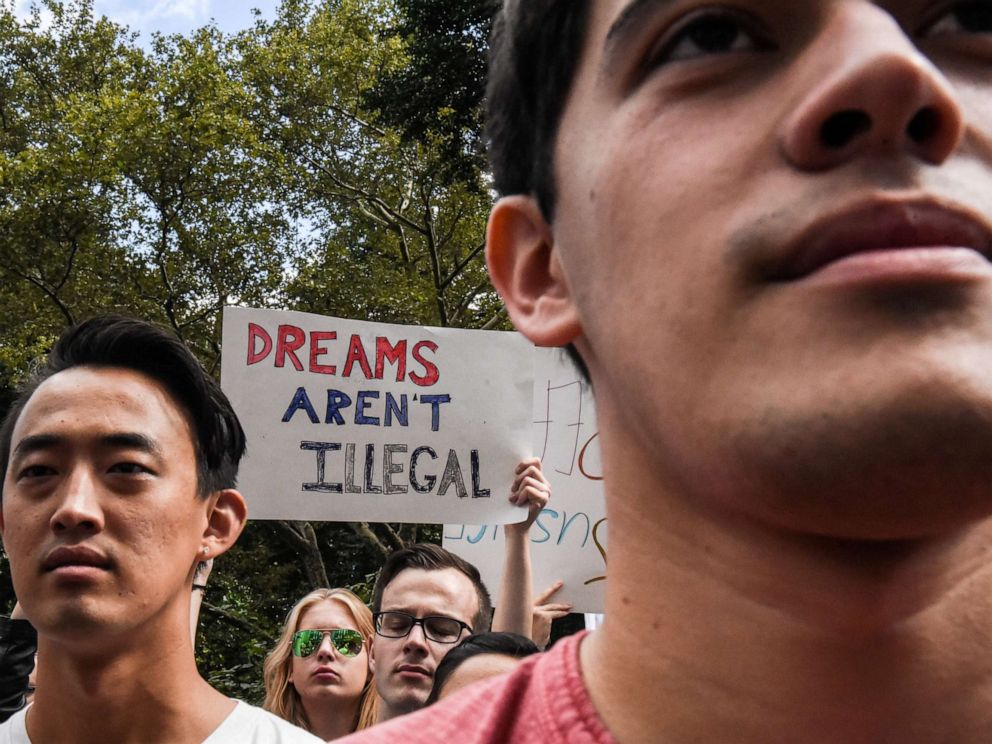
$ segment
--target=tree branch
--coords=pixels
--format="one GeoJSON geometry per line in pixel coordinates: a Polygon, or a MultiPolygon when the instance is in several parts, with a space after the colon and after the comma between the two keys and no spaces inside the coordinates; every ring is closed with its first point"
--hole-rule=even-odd
{"type": "Polygon", "coordinates": [[[367,522],[349,522],[349,525],[354,532],[372,545],[376,550],[382,554],[383,558],[387,557],[392,552],[374,533],[367,522]]]}

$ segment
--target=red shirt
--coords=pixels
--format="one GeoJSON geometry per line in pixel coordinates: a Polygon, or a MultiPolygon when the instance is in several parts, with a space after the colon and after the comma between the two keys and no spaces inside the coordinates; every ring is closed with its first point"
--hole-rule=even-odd
{"type": "Polygon", "coordinates": [[[528,657],[515,671],[473,685],[445,700],[415,713],[395,719],[340,740],[344,744],[421,744],[440,742],[447,744],[505,744],[513,742],[538,742],[542,744],[617,744],[595,711],[583,682],[579,662],[579,646],[586,632],[563,639],[548,652],[528,657]]]}

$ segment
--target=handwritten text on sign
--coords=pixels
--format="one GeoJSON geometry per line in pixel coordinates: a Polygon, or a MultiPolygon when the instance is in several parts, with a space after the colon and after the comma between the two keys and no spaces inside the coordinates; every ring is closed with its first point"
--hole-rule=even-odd
{"type": "MultiPolygon", "coordinates": [[[[603,608],[607,553],[607,524],[596,419],[591,391],[581,380],[577,371],[561,350],[537,348],[535,352],[535,379],[533,413],[534,452],[542,458],[544,472],[552,486],[552,499],[530,529],[535,591],[541,591],[558,579],[564,580],[566,586],[554,597],[554,601],[570,601],[579,612],[601,612],[603,608]]],[[[478,566],[488,587],[499,586],[503,553],[502,528],[496,524],[478,525],[448,525],[444,532],[444,545],[478,566]]]]}
{"type": "Polygon", "coordinates": [[[455,514],[503,522],[520,520],[522,512],[505,501],[516,462],[530,450],[525,417],[531,402],[531,345],[515,334],[376,324],[299,313],[227,308],[224,318],[223,386],[233,402],[248,435],[249,451],[239,478],[254,518],[397,521],[450,521],[455,514]]]}

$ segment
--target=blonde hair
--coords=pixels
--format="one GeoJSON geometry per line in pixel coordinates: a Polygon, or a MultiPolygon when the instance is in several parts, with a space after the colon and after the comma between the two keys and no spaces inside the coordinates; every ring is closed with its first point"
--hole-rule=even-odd
{"type": "MultiPolygon", "coordinates": [[[[374,630],[372,614],[360,598],[348,589],[340,588],[331,589],[321,588],[311,592],[298,601],[290,611],[278,642],[265,659],[263,671],[266,693],[263,709],[309,731],[310,725],[298,693],[289,680],[292,662],[292,636],[299,628],[300,619],[306,611],[315,605],[328,600],[338,601],[348,608],[356,624],[356,629],[364,636],[367,653],[374,630]]],[[[378,699],[370,669],[361,695],[353,731],[362,730],[375,724],[378,716],[378,699]]]]}

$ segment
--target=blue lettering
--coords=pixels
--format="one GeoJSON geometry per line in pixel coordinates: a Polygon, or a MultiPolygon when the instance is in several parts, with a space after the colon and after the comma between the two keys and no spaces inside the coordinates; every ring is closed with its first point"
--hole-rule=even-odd
{"type": "Polygon", "coordinates": [[[584,513],[580,512],[575,514],[570,518],[567,517],[567,511],[563,516],[564,522],[556,544],[560,545],[564,539],[567,531],[572,522],[577,518],[581,517],[585,519],[586,523],[586,530],[581,544],[581,548],[585,546],[588,540],[591,528],[591,523],[589,517],[584,513]]]}
{"type": "Polygon", "coordinates": [[[407,394],[401,394],[399,405],[391,392],[386,392],[386,408],[384,422],[384,426],[391,427],[394,414],[400,426],[408,427],[408,398],[407,394]]]}
{"type": "Polygon", "coordinates": [[[380,418],[367,416],[365,413],[370,404],[370,399],[374,400],[379,398],[379,391],[360,391],[357,396],[355,415],[355,425],[367,425],[378,426],[380,423],[380,418]]]}
{"type": "Polygon", "coordinates": [[[289,422],[297,410],[305,410],[312,423],[319,424],[319,419],[311,403],[304,387],[298,387],[290,404],[282,418],[283,423],[289,422]]]}
{"type": "Polygon", "coordinates": [[[440,404],[450,402],[452,397],[448,394],[441,395],[422,395],[419,401],[423,404],[428,404],[432,406],[432,431],[439,431],[440,404]]]}
{"type": "Polygon", "coordinates": [[[559,515],[557,511],[549,508],[544,508],[538,515],[533,525],[539,528],[545,535],[539,539],[534,539],[532,536],[532,542],[537,543],[542,543],[547,542],[550,538],[550,533],[547,528],[543,525],[541,518],[546,514],[550,514],[552,519],[557,519],[559,515]]]}
{"type": "Polygon", "coordinates": [[[352,402],[351,397],[342,391],[334,390],[328,390],[325,420],[326,424],[334,423],[338,425],[344,425],[345,421],[339,410],[350,406],[352,402]]]}

